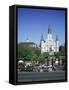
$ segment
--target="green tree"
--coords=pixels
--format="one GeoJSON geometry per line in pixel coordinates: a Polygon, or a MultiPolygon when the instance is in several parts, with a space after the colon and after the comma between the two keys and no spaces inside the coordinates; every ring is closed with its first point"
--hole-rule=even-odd
{"type": "Polygon", "coordinates": [[[42,64],[45,63],[45,59],[44,59],[43,55],[40,55],[38,58],[38,62],[42,64]]]}
{"type": "Polygon", "coordinates": [[[44,52],[46,53],[43,53],[43,58],[44,56],[45,64],[46,62],[48,66],[49,62],[49,56],[50,56],[48,52],[44,52]]]}
{"type": "Polygon", "coordinates": [[[38,58],[40,54],[40,50],[38,48],[28,47],[23,47],[22,44],[18,44],[18,58],[23,58],[24,61],[33,61],[37,62],[38,60],[38,58]]]}

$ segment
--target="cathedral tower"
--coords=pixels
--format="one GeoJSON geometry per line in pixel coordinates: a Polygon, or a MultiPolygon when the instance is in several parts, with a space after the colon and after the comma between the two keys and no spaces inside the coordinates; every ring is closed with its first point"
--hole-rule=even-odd
{"type": "Polygon", "coordinates": [[[52,38],[52,30],[50,24],[48,27],[48,40],[51,40],[52,38]]]}
{"type": "Polygon", "coordinates": [[[45,43],[45,41],[42,33],[41,38],[40,44],[41,48],[41,53],[45,52],[44,51],[45,43]]]}
{"type": "Polygon", "coordinates": [[[59,45],[60,47],[59,41],[57,35],[56,38],[56,52],[59,52],[59,45]]]}
{"type": "Polygon", "coordinates": [[[45,41],[42,33],[41,38],[41,42],[40,43],[41,49],[41,53],[48,52],[51,56],[52,54],[53,56],[54,52],[59,52],[59,45],[60,47],[59,41],[57,35],[56,37],[56,41],[53,39],[52,34],[52,30],[50,24],[48,27],[48,35],[46,40],[45,41]]]}

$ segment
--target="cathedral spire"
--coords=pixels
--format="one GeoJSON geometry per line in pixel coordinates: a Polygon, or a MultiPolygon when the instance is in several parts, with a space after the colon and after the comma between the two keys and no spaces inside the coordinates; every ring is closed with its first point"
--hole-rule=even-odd
{"type": "Polygon", "coordinates": [[[58,41],[58,36],[56,34],[56,41],[58,41]]]}
{"type": "Polygon", "coordinates": [[[44,38],[42,33],[41,36],[41,41],[44,41],[44,38]]]}
{"type": "Polygon", "coordinates": [[[52,32],[50,24],[49,23],[48,30],[48,34],[51,34],[52,32]]]}

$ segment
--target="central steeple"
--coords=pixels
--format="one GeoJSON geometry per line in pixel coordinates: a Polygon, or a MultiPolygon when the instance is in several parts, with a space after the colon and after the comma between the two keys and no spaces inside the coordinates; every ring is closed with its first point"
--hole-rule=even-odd
{"type": "Polygon", "coordinates": [[[48,40],[52,40],[52,30],[50,25],[49,23],[48,30],[48,40]]]}
{"type": "Polygon", "coordinates": [[[51,34],[52,32],[50,24],[48,27],[48,34],[51,34]]]}

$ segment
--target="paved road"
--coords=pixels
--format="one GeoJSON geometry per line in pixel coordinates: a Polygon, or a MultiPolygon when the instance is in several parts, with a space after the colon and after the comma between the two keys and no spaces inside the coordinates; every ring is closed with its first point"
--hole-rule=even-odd
{"type": "Polygon", "coordinates": [[[64,80],[65,78],[65,72],[63,71],[56,71],[58,72],[54,71],[56,72],[18,72],[18,82],[22,82],[31,81],[35,81],[48,80],[64,80]]]}

